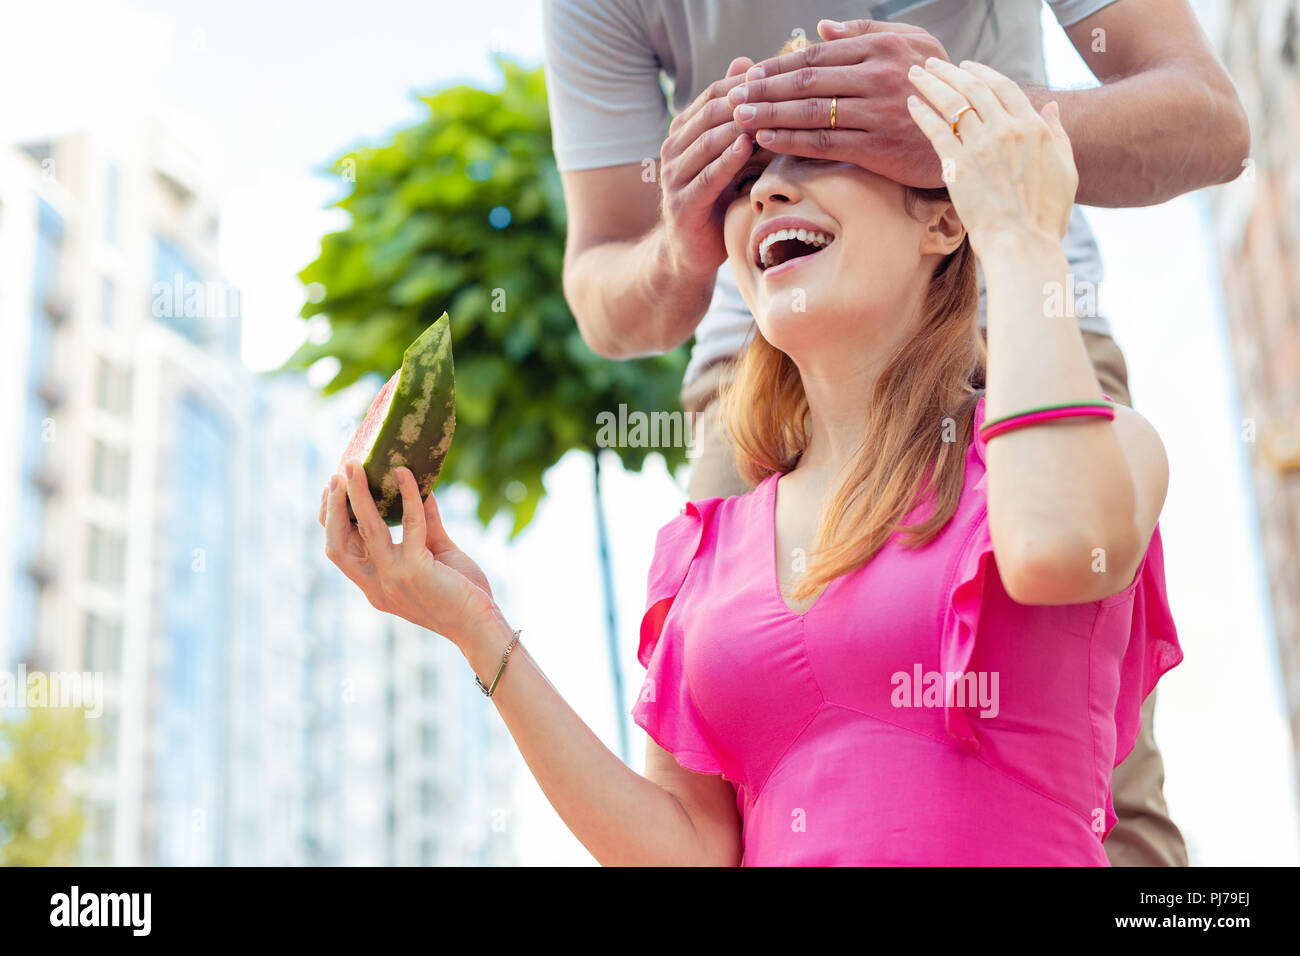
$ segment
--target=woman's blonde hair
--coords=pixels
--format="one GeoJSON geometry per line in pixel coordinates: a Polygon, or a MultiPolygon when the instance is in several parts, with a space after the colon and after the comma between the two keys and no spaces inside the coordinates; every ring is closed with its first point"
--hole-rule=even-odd
{"type": "MultiPolygon", "coordinates": [[[[971,439],[975,407],[983,384],[986,350],[975,321],[978,305],[975,257],[967,237],[936,266],[923,302],[920,328],[893,355],[876,383],[861,446],[845,466],[841,478],[821,516],[814,550],[807,572],[794,589],[794,599],[804,602],[835,578],[867,564],[895,532],[904,532],[904,544],[915,549],[931,541],[952,518],[962,491],[966,450],[971,439]],[[928,500],[934,505],[906,526],[902,521],[928,500]]],[[[809,441],[808,405],[798,369],[788,355],[773,347],[757,330],[721,389],[722,412],[741,476],[754,485],[774,473],[787,473],[797,464],[809,441]]],[[[906,187],[904,206],[912,216],[923,201],[948,200],[947,190],[906,187]]],[[[797,47],[793,39],[781,49],[782,55],[797,47]]]]}

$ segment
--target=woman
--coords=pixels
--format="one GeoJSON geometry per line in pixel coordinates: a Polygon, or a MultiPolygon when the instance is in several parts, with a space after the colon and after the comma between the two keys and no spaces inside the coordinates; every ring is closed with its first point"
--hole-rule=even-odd
{"type": "Polygon", "coordinates": [[[1072,315],[1062,243],[1077,181],[1070,146],[1052,103],[1039,116],[1015,84],[983,65],[933,61],[912,70],[911,113],[944,162],[949,191],[916,191],[852,165],[754,151],[726,203],[724,233],[730,260],[759,328],[724,399],[740,466],[758,486],[745,496],[691,503],[659,533],[638,657],[649,670],[633,715],[650,736],[644,777],[625,767],[558,696],[505,621],[480,570],[445,535],[432,495],[422,505],[410,473],[399,473],[405,509],[403,543],[393,546],[355,462],[332,480],[323,509],[329,555],[378,607],[445,635],[462,650],[557,812],[598,861],[608,864],[1107,864],[1101,843],[1114,823],[1109,772],[1134,745],[1142,700],[1181,655],[1165,598],[1158,521],[1168,476],[1161,441],[1139,414],[1104,402],[1072,315]],[[988,296],[987,392],[976,392],[986,359],[975,325],[975,255],[982,261],[988,296]]]}

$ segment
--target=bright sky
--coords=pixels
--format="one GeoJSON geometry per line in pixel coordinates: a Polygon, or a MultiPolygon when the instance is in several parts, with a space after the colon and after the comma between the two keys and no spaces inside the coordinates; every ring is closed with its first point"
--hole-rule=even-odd
{"type": "MultiPolygon", "coordinates": [[[[409,94],[457,82],[496,84],[489,47],[541,60],[540,5],[533,0],[502,0],[488,5],[435,2],[195,0],[53,0],[6,11],[10,47],[0,59],[0,87],[23,95],[0,97],[0,140],[11,141],[103,123],[138,112],[153,112],[197,136],[222,196],[222,256],[228,275],[243,291],[246,360],[257,369],[275,366],[301,342],[303,292],[294,274],[317,254],[320,235],[343,225],[341,215],[322,210],[340,188],[316,171],[349,146],[380,140],[422,114],[409,94]],[[51,42],[12,42],[24,38],[57,38],[57,59],[50,60],[51,42]]],[[[1257,546],[1255,520],[1205,204],[1199,195],[1151,209],[1090,211],[1108,269],[1101,300],[1127,356],[1136,405],[1158,428],[1170,453],[1171,489],[1162,522],[1171,601],[1187,657],[1161,684],[1157,734],[1166,759],[1168,804],[1188,838],[1194,864],[1298,864],[1295,774],[1257,546]]],[[[548,476],[549,497],[531,528],[508,550],[496,528],[486,541],[468,531],[462,543],[508,585],[508,615],[558,688],[607,743],[616,745],[596,566],[589,462],[571,455],[548,476]]],[[[679,510],[683,495],[658,465],[640,477],[605,468],[614,550],[628,709],[642,676],[634,644],[655,531],[679,510]]],[[[554,814],[521,760],[517,760],[517,840],[524,863],[589,863],[590,858],[554,814]]],[[[1053,22],[1049,21],[1049,71],[1056,85],[1084,85],[1091,79],[1053,22]]],[[[641,767],[641,733],[634,728],[634,766],[641,767]]]]}

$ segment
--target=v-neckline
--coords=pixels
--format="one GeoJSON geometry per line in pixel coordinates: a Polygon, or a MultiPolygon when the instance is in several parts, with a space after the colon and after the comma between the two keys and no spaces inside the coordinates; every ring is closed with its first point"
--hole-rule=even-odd
{"type": "Polygon", "coordinates": [[[787,615],[803,621],[815,608],[819,607],[839,578],[831,579],[810,605],[802,611],[797,610],[788,604],[781,589],[776,541],[776,511],[778,487],[782,474],[775,473],[766,480],[771,484],[768,493],[770,499],[767,503],[767,558],[771,580],[770,589],[777,602],[787,615]]]}

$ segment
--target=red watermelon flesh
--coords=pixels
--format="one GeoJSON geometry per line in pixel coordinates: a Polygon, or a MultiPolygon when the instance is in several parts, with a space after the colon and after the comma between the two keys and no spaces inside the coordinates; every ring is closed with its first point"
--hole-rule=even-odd
{"type": "Polygon", "coordinates": [[[390,378],[373,400],[368,409],[362,422],[350,440],[341,460],[344,463],[355,460],[365,462],[383,426],[401,373],[400,368],[390,378]]]}

